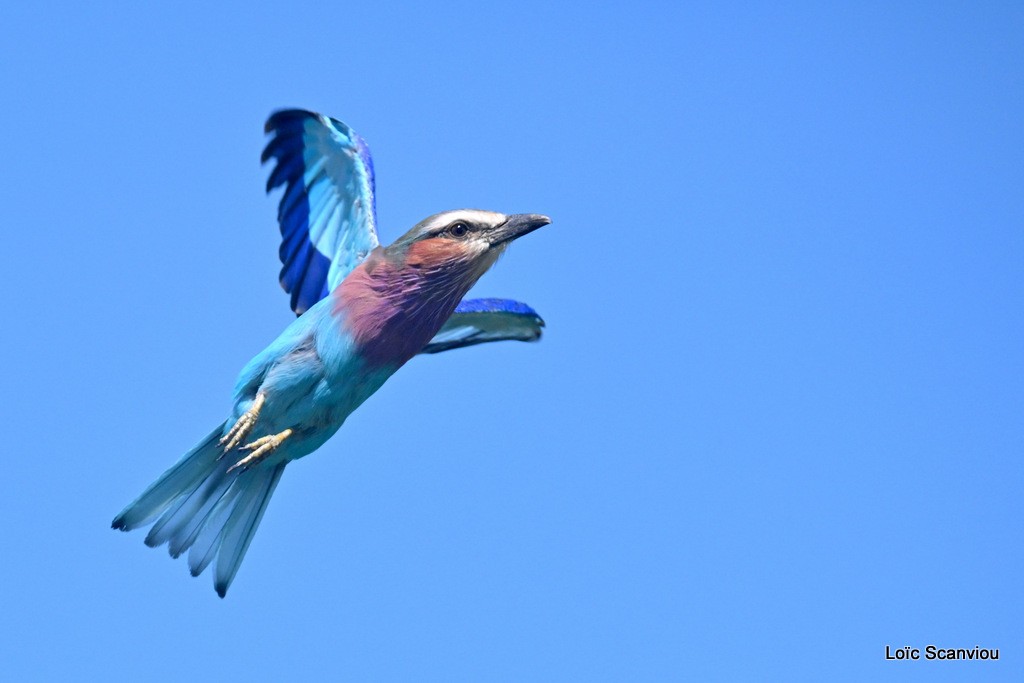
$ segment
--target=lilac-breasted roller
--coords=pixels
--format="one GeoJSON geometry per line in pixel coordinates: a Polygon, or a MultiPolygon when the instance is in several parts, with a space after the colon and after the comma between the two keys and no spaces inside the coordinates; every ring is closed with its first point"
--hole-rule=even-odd
{"type": "Polygon", "coordinates": [[[153,523],[144,542],[153,548],[167,542],[173,558],[186,552],[193,577],[215,562],[214,586],[223,598],[235,575],[286,465],[320,448],[341,426],[347,417],[413,356],[503,339],[535,340],[540,337],[541,318],[526,304],[499,299],[461,300],[468,290],[495,262],[512,241],[551,222],[546,216],[531,214],[508,215],[480,210],[446,211],[423,220],[388,247],[379,246],[376,231],[373,166],[366,143],[344,123],[306,110],[287,110],[274,113],[265,126],[271,137],[262,158],[276,161],[266,189],[285,188],[279,205],[281,280],[298,318],[243,368],[235,385],[232,414],[114,518],[112,527],[128,531],[153,523]]]}

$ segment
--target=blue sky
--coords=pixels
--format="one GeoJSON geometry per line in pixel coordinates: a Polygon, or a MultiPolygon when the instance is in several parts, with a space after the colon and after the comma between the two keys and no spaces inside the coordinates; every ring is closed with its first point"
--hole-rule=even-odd
{"type": "Polygon", "coordinates": [[[335,4],[5,7],[0,25],[0,125],[7,256],[2,276],[6,487],[0,506],[6,561],[0,563],[6,679],[226,680],[1021,680],[1024,649],[1021,619],[1024,411],[1024,9],[1011,3],[685,4],[664,2],[608,6],[335,4]],[[263,196],[262,122],[273,109],[291,105],[325,112],[355,126],[375,152],[381,238],[387,243],[429,213],[461,207],[550,214],[555,224],[519,242],[473,293],[520,298],[537,308],[549,323],[540,345],[506,343],[415,359],[367,402],[320,452],[288,468],[227,600],[134,534],[111,532],[111,517],[226,414],[235,373],[292,318],[279,284],[274,200],[263,196]],[[884,647],[1000,647],[999,663],[886,663],[884,647]]]}

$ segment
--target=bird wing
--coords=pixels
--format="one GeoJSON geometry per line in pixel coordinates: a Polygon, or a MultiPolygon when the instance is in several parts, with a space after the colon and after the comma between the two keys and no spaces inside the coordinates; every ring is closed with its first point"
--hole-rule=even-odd
{"type": "Polygon", "coordinates": [[[535,341],[540,338],[544,321],[529,305],[512,300],[488,298],[482,299],[463,300],[445,324],[420,353],[435,353],[482,343],[505,340],[535,341]]]}
{"type": "Polygon", "coordinates": [[[280,110],[270,116],[264,129],[272,136],[263,152],[261,161],[265,163],[273,157],[276,163],[267,182],[267,192],[285,186],[277,212],[282,239],[279,253],[282,264],[280,283],[291,296],[291,308],[299,315],[323,298],[378,245],[374,191],[374,173],[369,149],[364,140],[341,121],[303,110],[280,110]]]}

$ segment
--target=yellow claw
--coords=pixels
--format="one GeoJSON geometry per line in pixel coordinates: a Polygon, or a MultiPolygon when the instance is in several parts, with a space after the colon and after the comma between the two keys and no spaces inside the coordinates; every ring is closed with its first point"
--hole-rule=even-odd
{"type": "Polygon", "coordinates": [[[256,396],[250,409],[241,415],[229,432],[219,441],[219,445],[224,446],[225,453],[231,450],[240,444],[251,431],[255,425],[265,401],[265,395],[261,393],[256,396]]]}
{"type": "Polygon", "coordinates": [[[240,467],[247,467],[256,462],[264,458],[278,448],[293,432],[292,428],[288,428],[276,435],[264,436],[242,447],[243,450],[249,450],[254,451],[240,460],[230,467],[227,471],[228,472],[240,467]]]}

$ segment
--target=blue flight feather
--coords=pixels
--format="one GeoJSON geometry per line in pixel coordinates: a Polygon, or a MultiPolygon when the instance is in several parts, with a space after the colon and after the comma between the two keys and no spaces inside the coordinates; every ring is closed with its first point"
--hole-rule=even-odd
{"type": "Polygon", "coordinates": [[[544,322],[534,309],[527,305],[517,301],[492,298],[463,300],[445,324],[420,353],[435,353],[488,342],[507,340],[536,341],[540,338],[544,322]]]}
{"type": "Polygon", "coordinates": [[[455,313],[467,313],[500,312],[532,316],[539,319],[537,312],[527,304],[513,300],[494,298],[482,298],[480,299],[469,299],[461,301],[455,310],[455,313]]]}
{"type": "Polygon", "coordinates": [[[368,146],[354,131],[341,121],[303,110],[282,110],[274,113],[267,121],[266,132],[272,135],[261,156],[263,163],[273,158],[276,163],[267,182],[267,192],[285,186],[279,205],[278,218],[282,237],[280,282],[285,291],[291,294],[291,307],[298,314],[302,314],[328,293],[379,244],[377,237],[373,163],[368,146]]]}

